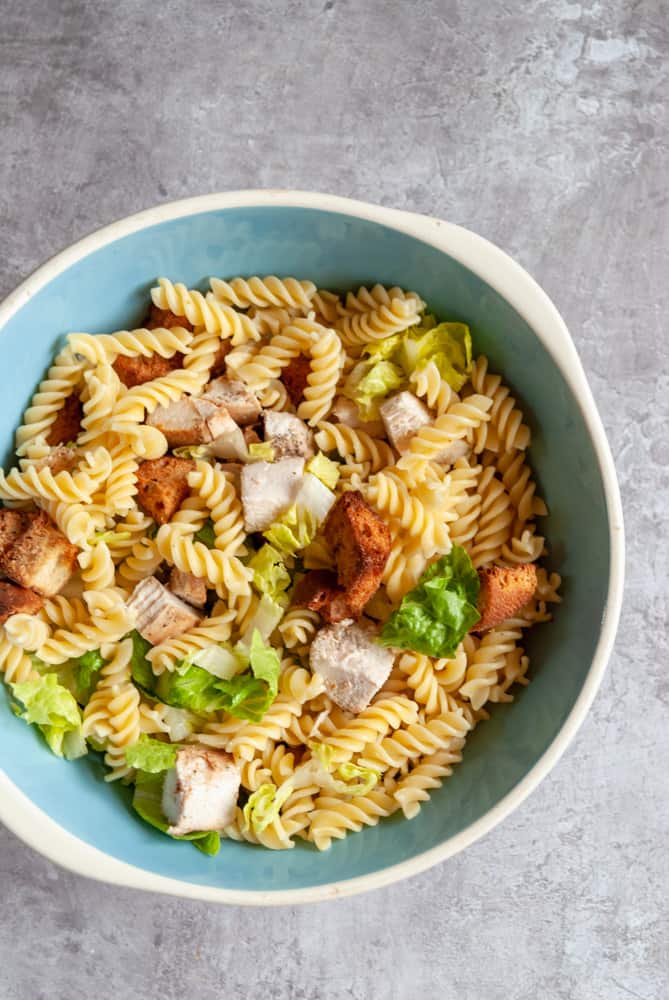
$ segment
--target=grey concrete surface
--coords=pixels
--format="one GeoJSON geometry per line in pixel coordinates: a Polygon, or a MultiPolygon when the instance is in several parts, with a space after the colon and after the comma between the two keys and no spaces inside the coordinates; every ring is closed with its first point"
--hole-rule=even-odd
{"type": "Polygon", "coordinates": [[[463,854],[419,877],[365,897],[295,909],[247,911],[134,893],[88,882],[50,865],[4,830],[0,832],[0,997],[4,1000],[62,1000],[85,995],[120,1000],[265,997],[274,1000],[399,1000],[438,996],[478,1000],[661,1000],[669,995],[667,835],[669,831],[667,653],[669,302],[669,33],[665,0],[454,2],[320,0],[316,2],[177,3],[0,0],[0,292],[4,294],[51,254],[100,225],[154,203],[224,188],[283,186],[330,191],[449,218],[493,239],[526,266],[553,297],[572,330],[607,428],[622,482],[628,533],[627,596],[615,655],[596,704],[573,746],[541,788],[503,825],[463,854]]]}

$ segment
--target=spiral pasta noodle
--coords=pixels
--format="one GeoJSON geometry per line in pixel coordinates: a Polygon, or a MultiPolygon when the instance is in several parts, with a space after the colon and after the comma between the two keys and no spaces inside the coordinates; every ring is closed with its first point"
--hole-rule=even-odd
{"type": "Polygon", "coordinates": [[[186,353],[193,338],[193,333],[182,326],[169,329],[165,328],[124,330],[111,334],[101,334],[73,333],[68,335],[68,344],[74,354],[82,357],[92,366],[110,365],[118,356],[131,357],[150,357],[156,355],[162,358],[171,358],[177,353],[186,353]]]}
{"type": "Polygon", "coordinates": [[[230,339],[233,345],[242,344],[248,340],[258,340],[259,334],[253,320],[241,313],[237,312],[229,306],[220,302],[209,292],[206,296],[196,290],[190,290],[181,283],[173,284],[168,279],[160,278],[157,287],[151,290],[152,299],[157,308],[169,310],[178,316],[185,316],[192,325],[204,327],[209,334],[217,334],[224,339],[230,339]]]}
{"type": "Polygon", "coordinates": [[[210,279],[211,290],[217,300],[228,305],[243,309],[253,306],[264,308],[271,307],[294,307],[306,310],[310,308],[312,299],[316,291],[316,287],[312,281],[299,281],[291,277],[283,279],[272,275],[265,277],[235,278],[229,282],[216,278],[210,279]]]}
{"type": "Polygon", "coordinates": [[[368,472],[375,473],[386,467],[394,465],[395,457],[392,448],[384,441],[374,438],[363,430],[352,428],[345,424],[322,421],[319,425],[315,437],[316,445],[324,452],[336,451],[343,459],[351,459],[356,463],[365,463],[369,461],[368,472]]]}
{"type": "Polygon", "coordinates": [[[38,438],[45,438],[68,397],[72,395],[80,384],[85,365],[85,359],[78,360],[68,346],[58,354],[48,372],[46,378],[41,383],[24,415],[23,420],[15,435],[17,456],[25,454],[26,448],[38,438]]]}

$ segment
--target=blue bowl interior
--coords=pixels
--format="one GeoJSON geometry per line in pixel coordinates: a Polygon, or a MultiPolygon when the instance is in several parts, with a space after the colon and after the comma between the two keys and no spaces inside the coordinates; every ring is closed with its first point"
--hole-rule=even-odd
{"type": "Polygon", "coordinates": [[[439,250],[381,225],[326,211],[266,207],[213,211],[160,224],[120,239],[71,266],[28,301],[2,330],[5,378],[1,403],[5,429],[2,441],[7,460],[11,455],[14,428],[63,335],[70,331],[107,332],[140,324],[147,311],[150,288],[160,274],[201,288],[210,275],[293,274],[339,290],[377,282],[416,289],[438,316],[469,322],[477,353],[484,352],[512,386],[534,434],[530,457],[551,514],[542,524],[551,546],[550,568],[562,573],[564,601],[551,624],[533,629],[527,637],[532,683],[519,691],[513,704],[493,708],[491,720],[478,728],[466,745],[463,763],[411,823],[396,817],[336,843],[326,855],[300,843],[293,851],[273,852],[225,841],[218,858],[207,858],[189,845],[173,842],[142,823],[130,809],[128,789],[103,783],[103,768],[94,755],[71,764],[51,756],[36,732],[12,715],[5,690],[0,684],[0,763],[14,783],[38,806],[71,833],[108,854],[152,872],[202,885],[254,891],[297,889],[369,874],[439,845],[484,815],[528,773],[556,736],[582,688],[598,639],[610,572],[606,506],[598,464],[578,405],[552,359],[523,319],[485,282],[439,250]]]}

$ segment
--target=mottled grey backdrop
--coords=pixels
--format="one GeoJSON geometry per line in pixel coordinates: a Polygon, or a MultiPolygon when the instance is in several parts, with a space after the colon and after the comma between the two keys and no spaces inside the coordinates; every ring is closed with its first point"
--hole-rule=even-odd
{"type": "Polygon", "coordinates": [[[296,909],[240,910],[141,894],[91,883],[61,871],[0,830],[0,997],[4,1000],[68,1000],[76,996],[139,1000],[270,998],[274,1000],[401,1000],[437,996],[479,1000],[659,1000],[668,997],[668,665],[666,656],[669,450],[668,27],[665,0],[454,2],[320,0],[316,2],[87,2],[83,0],[0,0],[0,293],[5,294],[47,257],[104,223],[159,202],[220,189],[273,186],[322,190],[434,214],[465,225],[503,246],[541,282],[564,315],[580,351],[608,432],[622,483],[628,534],[627,591],[617,650],[593,710],[574,744],[548,780],[508,821],[464,854],[413,880],[365,897],[296,909]]]}

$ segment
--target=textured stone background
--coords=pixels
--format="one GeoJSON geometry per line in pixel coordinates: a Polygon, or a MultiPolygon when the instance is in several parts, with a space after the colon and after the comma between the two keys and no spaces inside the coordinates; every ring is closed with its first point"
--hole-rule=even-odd
{"type": "Polygon", "coordinates": [[[0,830],[0,995],[3,1000],[62,1000],[85,995],[118,1000],[269,997],[273,1000],[395,1000],[444,995],[475,1000],[653,1000],[669,996],[667,837],[669,830],[666,628],[667,606],[669,444],[667,438],[669,373],[668,24],[664,0],[614,0],[580,5],[556,0],[497,3],[324,0],[313,2],[176,3],[0,0],[0,293],[5,294],[47,257],[102,224],[154,203],[218,189],[275,186],[329,191],[437,215],[466,225],[506,248],[543,284],[567,320],[584,362],[612,444],[623,488],[629,541],[626,602],[615,655],[594,709],[571,749],[541,788],[502,826],[464,853],[420,877],[365,897],[290,910],[239,910],[146,895],[87,882],[53,866],[0,830]]]}

